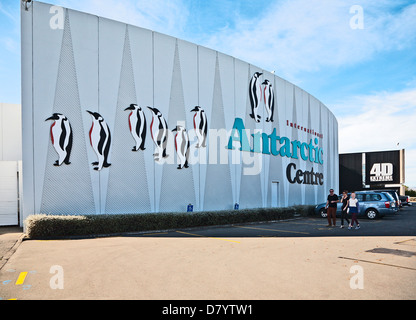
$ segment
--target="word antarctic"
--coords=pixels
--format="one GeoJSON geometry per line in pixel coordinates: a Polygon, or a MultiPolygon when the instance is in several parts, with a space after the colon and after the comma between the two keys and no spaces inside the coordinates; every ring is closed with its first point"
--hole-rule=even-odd
{"type": "Polygon", "coordinates": [[[299,153],[301,160],[308,161],[322,165],[324,163],[323,158],[323,149],[318,146],[318,138],[310,139],[310,143],[303,142],[303,143],[297,140],[290,141],[289,137],[281,137],[276,135],[276,127],[270,135],[259,132],[251,134],[253,142],[253,148],[250,147],[249,138],[242,119],[240,118],[236,118],[232,129],[227,148],[234,151],[233,142],[237,140],[240,144],[240,151],[244,151],[256,153],[260,153],[269,155],[286,157],[294,159],[299,159],[299,153]],[[278,146],[280,144],[280,149],[278,146]]]}

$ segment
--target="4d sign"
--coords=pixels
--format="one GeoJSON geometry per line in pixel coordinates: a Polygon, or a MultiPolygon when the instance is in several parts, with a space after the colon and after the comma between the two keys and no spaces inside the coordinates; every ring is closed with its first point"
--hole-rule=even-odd
{"type": "Polygon", "coordinates": [[[370,182],[392,182],[393,180],[393,164],[391,163],[375,163],[372,168],[370,172],[370,182]]]}

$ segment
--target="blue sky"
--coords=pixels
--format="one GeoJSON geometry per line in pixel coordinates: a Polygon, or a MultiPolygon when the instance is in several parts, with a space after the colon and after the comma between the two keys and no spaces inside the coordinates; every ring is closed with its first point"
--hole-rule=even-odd
{"type": "MultiPolygon", "coordinates": [[[[340,152],[353,152],[406,149],[406,184],[416,189],[416,1],[392,0],[365,1],[335,0],[320,1],[308,0],[239,0],[149,0],[55,0],[45,1],[136,25],[181,38],[231,55],[270,71],[292,82],[315,96],[331,109],[337,117],[339,124],[339,142],[340,152]],[[362,8],[362,28],[352,29],[350,23],[357,11],[349,11],[354,4],[362,8]]],[[[0,0],[0,102],[20,103],[20,4],[18,0],[0,0]]]]}

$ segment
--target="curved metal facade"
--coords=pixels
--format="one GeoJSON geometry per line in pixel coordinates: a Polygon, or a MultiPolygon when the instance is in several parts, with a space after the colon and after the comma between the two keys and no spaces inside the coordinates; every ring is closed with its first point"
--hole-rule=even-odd
{"type": "Polygon", "coordinates": [[[188,205],[192,203],[194,211],[232,209],[237,203],[239,208],[246,208],[311,204],[324,201],[329,188],[338,187],[338,124],[333,114],[317,99],[298,87],[264,70],[222,53],[165,35],[111,20],[34,1],[28,11],[22,10],[23,146],[25,216],[34,213],[77,214],[99,214],[186,211],[188,205]]]}

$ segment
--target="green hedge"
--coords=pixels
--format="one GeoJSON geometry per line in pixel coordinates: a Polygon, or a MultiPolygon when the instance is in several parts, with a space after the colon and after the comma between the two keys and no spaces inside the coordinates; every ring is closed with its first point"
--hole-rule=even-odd
{"type": "Polygon", "coordinates": [[[26,229],[28,238],[33,239],[47,239],[80,236],[90,236],[107,235],[136,232],[164,230],[184,228],[256,222],[269,221],[291,218],[295,213],[304,216],[313,213],[313,206],[295,206],[287,208],[265,208],[238,210],[212,211],[188,213],[165,213],[133,214],[101,215],[70,216],[66,215],[48,215],[42,214],[29,216],[25,221],[26,229]]]}

